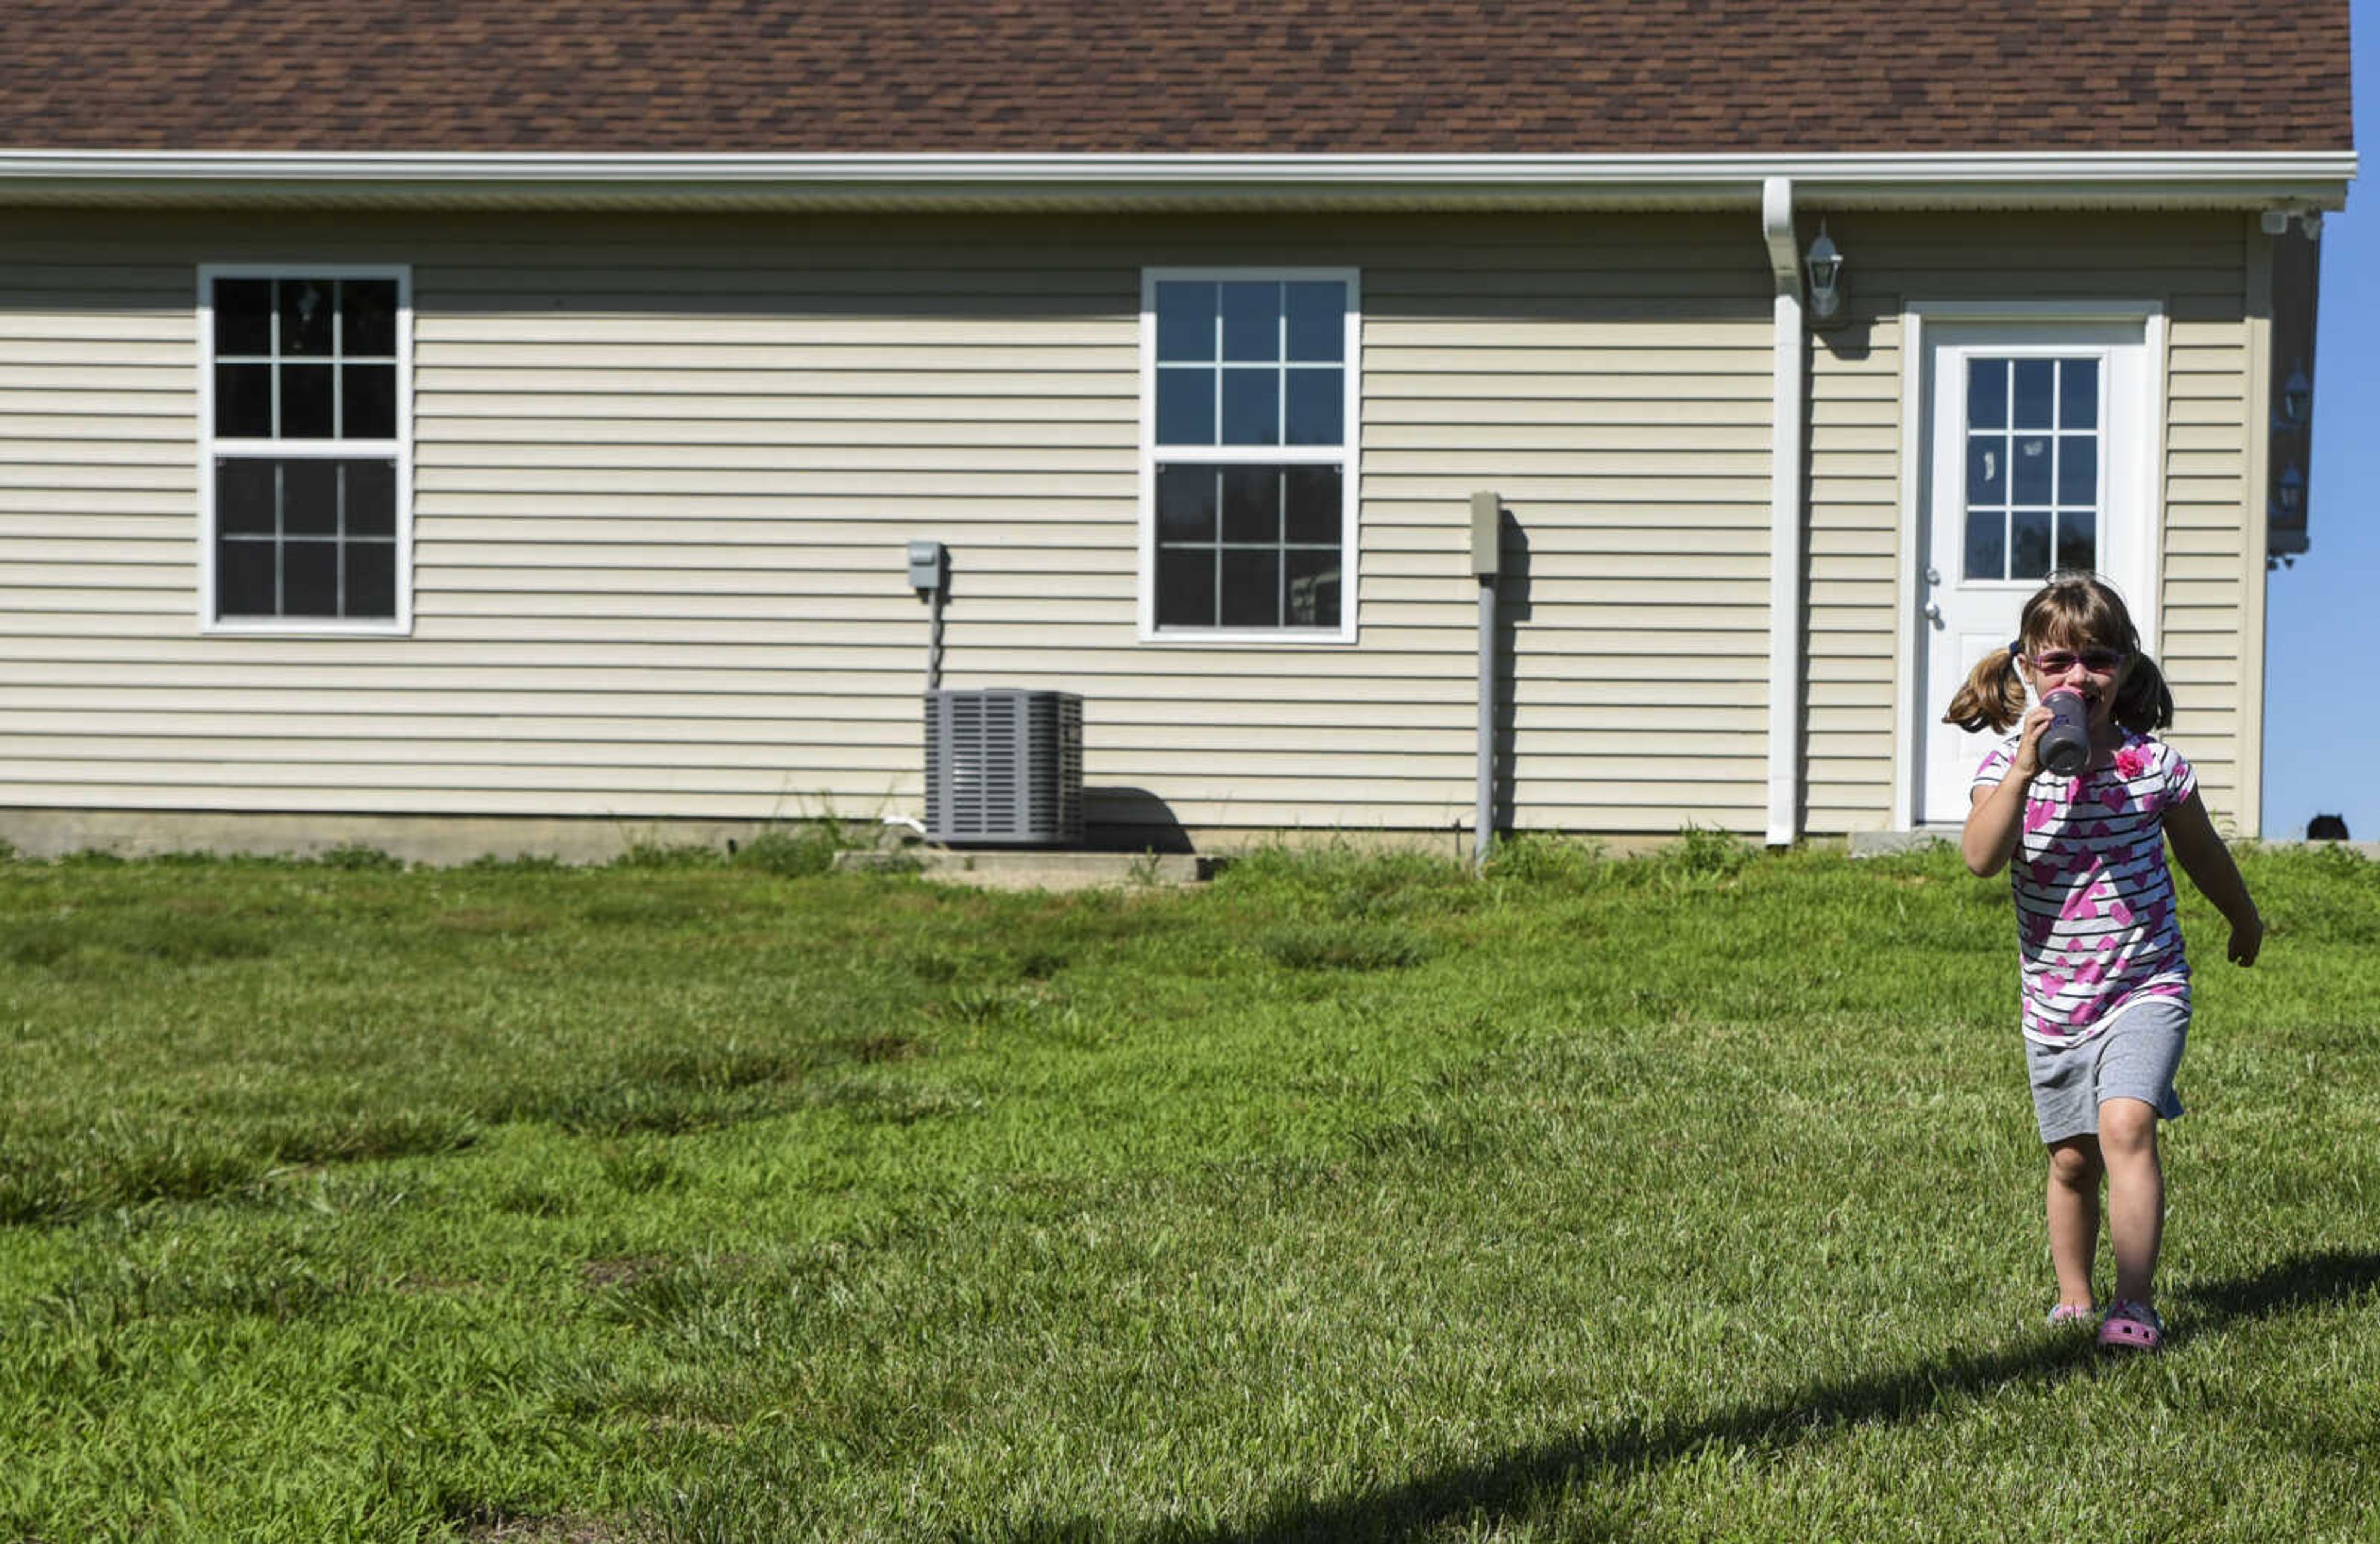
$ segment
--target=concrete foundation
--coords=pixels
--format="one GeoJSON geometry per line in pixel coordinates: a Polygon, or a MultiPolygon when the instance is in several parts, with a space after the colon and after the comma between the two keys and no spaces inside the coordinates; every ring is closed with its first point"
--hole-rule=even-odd
{"type": "MultiPolygon", "coordinates": [[[[1937,845],[1957,847],[1959,836],[1955,831],[1853,833],[1848,839],[1848,855],[1854,859],[1901,853],[1937,845]]],[[[2380,842],[2332,842],[2267,841],[2252,844],[2263,847],[2289,848],[2305,846],[2343,848],[2368,859],[2380,860],[2380,842]]]]}
{"type": "MultiPolygon", "coordinates": [[[[611,862],[634,846],[705,846],[720,849],[793,824],[783,821],[697,819],[69,809],[0,807],[0,840],[28,857],[45,859],[92,849],[131,858],[176,852],[310,857],[336,848],[370,847],[407,862],[451,866],[481,858],[547,857],[568,863],[611,862]]],[[[1089,855],[1135,859],[1152,850],[1168,858],[1241,851],[1275,844],[1299,848],[1344,845],[1359,850],[1425,851],[1460,861],[1469,857],[1472,843],[1466,831],[1140,827],[1094,824],[1085,845],[1089,855]]],[[[1661,847],[1671,836],[1647,833],[1597,838],[1607,854],[1624,856],[1661,847]]],[[[853,822],[845,826],[856,843],[893,846],[907,834],[903,829],[853,822]]],[[[1002,871],[1031,852],[1001,850],[984,853],[986,871],[1002,871]]]]}
{"type": "Polygon", "coordinates": [[[783,822],[708,820],[619,820],[504,817],[88,810],[0,808],[0,839],[27,857],[48,858],[92,849],[131,858],[176,852],[310,857],[339,848],[372,848],[408,862],[452,866],[480,858],[548,857],[569,863],[611,862],[636,845],[725,847],[729,841],[744,842],[783,822]]]}
{"type": "MultiPolygon", "coordinates": [[[[0,808],[0,843],[27,857],[44,860],[91,849],[130,858],[178,852],[310,857],[339,848],[372,848],[411,864],[451,865],[484,858],[544,857],[573,864],[610,862],[636,846],[728,848],[788,824],[771,821],[127,810],[0,808]]],[[[936,876],[1000,885],[1039,866],[1051,874],[1113,875],[1113,882],[1178,883],[1202,875],[1213,857],[1275,844],[1298,848],[1345,845],[1358,850],[1425,852],[1463,861],[1471,855],[1468,832],[1209,829],[1172,831],[1173,850],[1148,853],[1130,827],[1094,830],[1091,851],[905,849],[936,876]]],[[[1956,838],[1950,833],[1869,832],[1850,835],[1847,850],[1856,859],[1956,838]]],[[[1591,837],[1606,855],[1622,858],[1658,850],[1676,840],[1674,833],[1619,833],[1591,837]]],[[[877,840],[885,852],[899,848],[905,831],[849,825],[854,841],[877,840]]],[[[2380,841],[2334,844],[2380,860],[2380,841]]],[[[1821,847],[1843,845],[1841,837],[1811,843],[1821,847]]]]}

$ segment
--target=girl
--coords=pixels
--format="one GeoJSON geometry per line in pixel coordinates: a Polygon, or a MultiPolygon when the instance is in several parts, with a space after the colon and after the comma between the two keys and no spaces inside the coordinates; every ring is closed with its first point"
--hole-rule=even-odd
{"type": "Polygon", "coordinates": [[[1985,658],[1951,702],[1944,720],[1971,730],[2020,728],[1982,761],[1961,846],[1970,870],[1985,877],[2012,863],[2021,958],[2021,1020],[2040,1134],[2048,1149],[2047,1227],[2060,1298],[2048,1316],[2052,1325],[2087,1319],[2095,1311],[2092,1284],[2102,1175],[2107,1180],[2109,1237],[2117,1266],[2114,1297],[2096,1336],[2104,1349],[2155,1351],[2164,1338],[2151,1289],[2165,1211],[2155,1123],[2183,1113],[2172,1085],[2191,1018],[2189,976],[2161,835],[2193,882],[2231,924],[2228,957],[2243,967],[2256,959],[2264,927],[2233,861],[2201,802],[2190,765],[2149,733],[2170,723],[2173,699],[2117,594],[2095,575],[2059,572],[2022,607],[2017,642],[1985,658]],[[2060,687],[2078,692],[2085,705],[2092,755],[2073,779],[2044,775],[2037,744],[2052,715],[2036,699],[2060,687]]]}

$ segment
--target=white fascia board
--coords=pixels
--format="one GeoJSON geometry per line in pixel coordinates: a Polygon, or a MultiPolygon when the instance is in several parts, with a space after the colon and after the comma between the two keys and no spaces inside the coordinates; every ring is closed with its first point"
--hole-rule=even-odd
{"type": "Polygon", "coordinates": [[[42,151],[0,149],[0,200],[14,202],[284,201],[595,204],[615,203],[970,206],[1252,204],[1321,207],[1760,207],[1768,179],[1791,178],[1802,208],[2047,206],[2341,208],[2357,164],[2353,152],[1623,155],[629,154],[42,151]]]}

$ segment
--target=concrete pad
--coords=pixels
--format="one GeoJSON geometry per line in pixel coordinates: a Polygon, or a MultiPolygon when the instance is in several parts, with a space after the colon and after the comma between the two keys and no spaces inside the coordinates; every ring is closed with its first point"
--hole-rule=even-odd
{"type": "Polygon", "coordinates": [[[1848,857],[1856,859],[1905,853],[1938,845],[1956,845],[1956,833],[1935,831],[1852,832],[1848,838],[1848,857]]]}
{"type": "Polygon", "coordinates": [[[1089,888],[1179,887],[1210,879],[1216,864],[1212,857],[1188,854],[1143,854],[1001,849],[974,851],[915,847],[898,852],[847,851],[836,854],[833,866],[840,871],[914,871],[929,881],[988,889],[1069,891],[1089,888]]]}

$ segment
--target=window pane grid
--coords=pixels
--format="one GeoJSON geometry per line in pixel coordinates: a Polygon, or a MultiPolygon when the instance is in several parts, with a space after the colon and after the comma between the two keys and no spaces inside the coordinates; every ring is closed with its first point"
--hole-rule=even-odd
{"type": "Polygon", "coordinates": [[[2096,359],[1971,359],[1965,445],[1965,579],[2023,580],[2043,577],[2055,566],[2095,566],[2099,488],[2100,373],[2096,359]]]}
{"type": "Polygon", "coordinates": [[[274,279],[255,281],[218,280],[217,295],[232,285],[262,284],[267,294],[262,352],[218,347],[213,359],[219,383],[226,368],[261,371],[267,384],[262,432],[234,432],[219,399],[216,430],[223,439],[322,439],[394,438],[394,424],[385,435],[358,435],[347,433],[350,386],[362,378],[351,371],[385,371],[393,380],[399,359],[394,349],[350,347],[348,339],[350,305],[382,299],[393,313],[395,285],[393,279],[274,279]],[[309,289],[328,298],[316,303],[328,306],[327,352],[304,352],[285,336],[289,310],[306,310],[303,298],[309,289]],[[310,381],[319,374],[329,389],[318,434],[293,428],[289,387],[294,371],[310,381]]]}
{"type": "Polygon", "coordinates": [[[234,490],[233,480],[262,458],[218,457],[217,469],[219,518],[216,540],[221,569],[228,577],[218,585],[217,614],[227,616],[370,618],[394,615],[394,461],[315,462],[277,458],[269,463],[270,529],[225,529],[230,520],[250,515],[234,490]],[[291,472],[320,466],[327,476],[330,519],[327,528],[293,529],[291,472]],[[292,558],[329,558],[328,587],[291,583],[292,558]],[[389,584],[350,582],[359,556],[372,548],[388,555],[370,564],[372,573],[388,575],[389,584]],[[256,580],[268,578],[270,593],[260,593],[256,580]],[[380,484],[366,492],[358,482],[380,484]],[[390,507],[360,507],[367,501],[390,507]]]}
{"type": "Polygon", "coordinates": [[[1345,433],[1343,336],[1319,323],[1332,319],[1343,330],[1345,290],[1338,283],[1167,281],[1160,284],[1157,360],[1161,386],[1156,442],[1164,447],[1339,445],[1345,433]],[[1206,376],[1203,407],[1179,397],[1193,371],[1206,376]],[[1259,310],[1270,312],[1258,326],[1251,320],[1259,310]]]}
{"type": "Polygon", "coordinates": [[[1198,533],[1160,536],[1156,543],[1159,625],[1178,627],[1335,628],[1340,625],[1340,541],[1298,538],[1292,527],[1309,529],[1325,517],[1334,523],[1343,484],[1338,467],[1168,464],[1160,466],[1160,529],[1198,533]],[[1260,540],[1229,533],[1230,524],[1269,523],[1272,534],[1260,540]]]}

